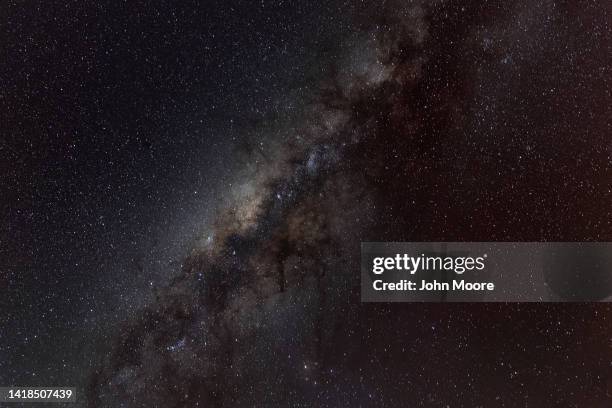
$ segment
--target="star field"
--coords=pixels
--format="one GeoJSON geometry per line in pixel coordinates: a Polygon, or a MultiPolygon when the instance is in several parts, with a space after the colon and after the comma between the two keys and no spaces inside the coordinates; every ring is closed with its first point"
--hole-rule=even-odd
{"type": "Polygon", "coordinates": [[[501,1],[465,2],[395,0],[377,4],[365,2],[196,2],[99,5],[91,2],[56,4],[6,4],[1,6],[0,113],[4,130],[0,143],[2,222],[0,226],[0,285],[7,294],[0,302],[0,385],[76,385],[84,394],[79,406],[98,407],[297,406],[426,407],[605,407],[612,399],[611,307],[601,304],[366,304],[359,298],[359,244],[364,241],[608,241],[612,240],[610,7],[603,2],[501,1]]]}

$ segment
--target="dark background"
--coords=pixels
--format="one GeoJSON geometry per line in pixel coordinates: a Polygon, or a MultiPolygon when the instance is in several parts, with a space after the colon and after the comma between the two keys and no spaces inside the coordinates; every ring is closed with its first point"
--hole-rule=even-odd
{"type": "MultiPolygon", "coordinates": [[[[166,295],[176,289],[176,278],[192,289],[204,262],[192,252],[208,237],[225,230],[222,261],[210,261],[220,270],[237,251],[242,274],[257,274],[243,265],[254,260],[250,249],[267,253],[266,242],[283,258],[301,239],[291,241],[281,250],[268,230],[242,236],[222,214],[242,205],[234,196],[235,179],[250,174],[249,162],[264,161],[252,181],[283,160],[308,165],[310,158],[325,157],[325,172],[308,182],[295,182],[294,167],[284,166],[260,188],[267,212],[259,218],[293,226],[291,209],[309,205],[310,212],[341,220],[348,241],[612,241],[610,5],[605,2],[386,2],[382,4],[332,1],[242,1],[101,3],[85,2],[4,2],[0,7],[0,381],[2,385],[76,385],[91,394],[90,406],[105,406],[104,391],[128,406],[141,406],[122,395],[124,383],[143,384],[151,406],[195,406],[195,401],[221,406],[240,393],[240,406],[337,406],[343,402],[361,406],[609,406],[612,393],[611,310],[608,305],[360,305],[357,297],[326,308],[337,329],[314,329],[306,323],[315,311],[292,311],[290,305],[309,304],[313,296],[301,287],[262,315],[278,325],[263,331],[253,351],[237,335],[234,356],[249,351],[248,367],[273,367],[255,380],[229,364],[209,377],[188,400],[178,402],[161,388],[150,388],[147,373],[157,373],[136,357],[149,347],[146,339],[171,330],[146,322],[170,317],[166,295]],[[309,130],[307,106],[321,104],[348,113],[350,128],[300,150],[275,130],[292,121],[309,130]],[[360,175],[348,181],[348,190],[361,191],[368,200],[345,202],[337,189],[338,206],[320,208],[326,193],[318,188],[339,173],[360,175]],[[365,50],[376,36],[383,66],[394,70],[394,78],[374,87],[359,75],[372,69],[365,50]],[[278,356],[277,341],[289,355],[311,356],[300,346],[329,335],[328,349],[311,360],[278,356]],[[271,202],[290,191],[296,197],[277,215],[271,202]],[[132,376],[123,366],[136,367],[145,374],[132,376]],[[330,149],[340,153],[336,161],[325,155],[330,149]],[[290,150],[291,161],[274,152],[290,150]],[[364,210],[353,218],[352,207],[364,210]]],[[[189,384],[191,364],[169,358],[164,376],[189,384]]],[[[160,359],[177,348],[198,343],[199,336],[183,334],[159,346],[160,359]]],[[[187,313],[191,323],[221,316],[225,302],[205,303],[210,312],[187,313]]],[[[318,242],[320,258],[333,259],[334,234],[318,242]]],[[[192,349],[193,362],[224,365],[222,358],[192,349]]],[[[181,292],[183,303],[196,304],[194,298],[181,292]]],[[[335,288],[331,299],[352,292],[335,288]]],[[[225,293],[211,278],[212,293],[225,293]]]]}

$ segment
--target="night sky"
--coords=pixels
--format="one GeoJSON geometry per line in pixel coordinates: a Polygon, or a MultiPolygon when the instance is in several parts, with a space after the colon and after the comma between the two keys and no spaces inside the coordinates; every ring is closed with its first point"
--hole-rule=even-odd
{"type": "Polygon", "coordinates": [[[612,308],[606,304],[372,304],[360,302],[359,251],[361,241],[612,241],[612,3],[604,1],[381,1],[211,1],[204,2],[3,2],[0,11],[0,386],[78,386],[83,407],[612,407],[612,308]]]}

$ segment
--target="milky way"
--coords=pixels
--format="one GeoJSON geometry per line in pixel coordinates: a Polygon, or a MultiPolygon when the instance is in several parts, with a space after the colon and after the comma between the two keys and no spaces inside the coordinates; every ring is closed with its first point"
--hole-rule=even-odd
{"type": "Polygon", "coordinates": [[[247,153],[209,235],[192,250],[175,282],[158,292],[156,301],[122,329],[113,349],[91,379],[89,394],[92,406],[554,406],[591,406],[610,397],[610,310],[607,306],[429,305],[369,305],[358,302],[358,243],[370,240],[610,240],[609,41],[604,6],[590,3],[581,7],[548,2],[515,4],[451,5],[444,2],[388,2],[380,7],[368,7],[355,17],[359,32],[345,41],[328,74],[312,85],[298,114],[254,134],[247,153]]]}
{"type": "Polygon", "coordinates": [[[85,360],[71,381],[85,377],[85,407],[476,407],[609,406],[612,401],[612,309],[605,304],[373,304],[360,302],[359,243],[367,241],[612,241],[611,57],[610,4],[603,2],[503,1],[467,2],[393,0],[373,3],[327,2],[315,19],[308,13],[312,5],[214,3],[210,7],[154,5],[150,10],[114,10],[109,16],[137,16],[112,28],[88,6],[63,16],[59,33],[72,37],[71,27],[97,27],[82,38],[83,48],[60,47],[62,37],[42,47],[33,64],[28,58],[42,40],[30,34],[17,41],[26,14],[10,9],[11,55],[22,62],[0,72],[5,87],[0,104],[14,135],[55,135],[40,145],[25,137],[18,143],[33,156],[15,160],[17,148],[0,146],[16,162],[36,169],[26,183],[15,165],[5,172],[17,200],[0,232],[14,235],[6,259],[19,265],[0,277],[10,290],[3,325],[15,327],[1,343],[1,381],[45,378],[36,363],[19,361],[18,345],[62,361],[85,360]],[[139,224],[173,226],[181,237],[162,236],[162,242],[175,241],[181,251],[156,248],[148,262],[133,254],[155,233],[139,224]],[[63,324],[97,329],[71,337],[50,325],[75,304],[85,317],[63,324]],[[267,46],[255,51],[229,34],[216,35],[213,26],[240,16],[237,30],[267,46]],[[243,81],[270,57],[277,64],[254,79],[257,98],[240,100],[243,81]],[[99,291],[113,293],[133,309],[120,312],[107,305],[116,299],[87,303],[99,291]],[[31,326],[48,327],[49,347],[29,347],[31,326]],[[30,280],[55,289],[51,293],[17,277],[30,266],[52,272],[33,274],[30,280]],[[100,273],[114,258],[125,257],[120,273],[100,273]],[[45,57],[66,48],[65,64],[47,64],[45,57]],[[269,28],[271,17],[285,13],[291,25],[269,28]],[[152,299],[144,299],[137,280],[143,280],[152,299]],[[201,118],[201,108],[216,112],[209,122],[201,118]],[[54,206],[41,199],[53,191],[54,206]],[[105,229],[115,219],[117,235],[105,229]],[[21,66],[42,67],[32,75],[21,66]],[[112,312],[95,312],[99,302],[112,312]],[[54,166],[55,148],[62,159],[54,166]],[[293,40],[273,40],[291,34],[293,40]],[[245,111],[257,112],[255,121],[245,111]]]}

